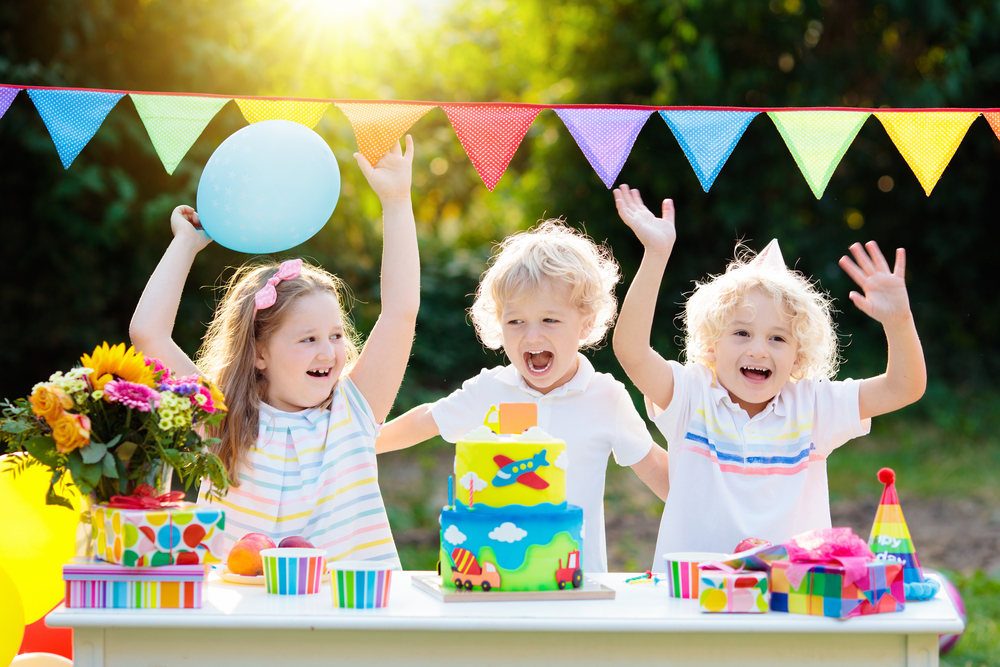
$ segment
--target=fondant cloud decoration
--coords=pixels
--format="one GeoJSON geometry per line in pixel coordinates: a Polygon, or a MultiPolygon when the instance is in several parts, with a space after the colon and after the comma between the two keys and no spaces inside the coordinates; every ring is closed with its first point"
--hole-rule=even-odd
{"type": "Polygon", "coordinates": [[[455,525],[450,525],[446,530],[444,534],[444,539],[451,544],[458,545],[462,544],[467,540],[467,536],[460,531],[455,525]]]}
{"type": "Polygon", "coordinates": [[[473,491],[478,492],[484,490],[490,483],[482,479],[473,471],[469,471],[459,479],[459,484],[465,489],[469,490],[471,485],[473,491]]]}
{"type": "Polygon", "coordinates": [[[493,540],[510,543],[519,541],[528,535],[527,531],[518,527],[514,523],[508,522],[504,522],[488,534],[488,537],[493,540]]]}
{"type": "Polygon", "coordinates": [[[569,468],[569,459],[566,451],[564,449],[558,456],[553,463],[554,466],[559,469],[565,471],[569,468]]]}

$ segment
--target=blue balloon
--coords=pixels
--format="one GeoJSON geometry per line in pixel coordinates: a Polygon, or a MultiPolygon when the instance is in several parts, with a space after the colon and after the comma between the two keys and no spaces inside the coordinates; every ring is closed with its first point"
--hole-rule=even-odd
{"type": "Polygon", "coordinates": [[[340,192],[340,175],[336,158],[327,143],[315,132],[299,123],[282,120],[268,120],[249,125],[230,136],[216,149],[206,165],[198,185],[197,208],[202,227],[213,240],[230,249],[246,253],[261,254],[282,251],[305,242],[323,227],[334,211],[340,192]]]}

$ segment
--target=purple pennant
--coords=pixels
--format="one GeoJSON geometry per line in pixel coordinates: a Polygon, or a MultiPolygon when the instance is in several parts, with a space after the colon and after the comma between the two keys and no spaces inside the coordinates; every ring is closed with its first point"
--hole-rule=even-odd
{"type": "Polygon", "coordinates": [[[609,189],[612,187],[632,148],[639,132],[653,112],[649,110],[593,108],[554,109],[566,126],[601,179],[609,189]]]}
{"type": "Polygon", "coordinates": [[[100,91],[91,91],[48,89],[29,89],[28,94],[34,103],[53,140],[63,165],[67,169],[97,131],[110,111],[124,94],[100,91]]]}
{"type": "Polygon", "coordinates": [[[0,119],[3,116],[16,96],[22,89],[18,88],[0,87],[0,119]]]}

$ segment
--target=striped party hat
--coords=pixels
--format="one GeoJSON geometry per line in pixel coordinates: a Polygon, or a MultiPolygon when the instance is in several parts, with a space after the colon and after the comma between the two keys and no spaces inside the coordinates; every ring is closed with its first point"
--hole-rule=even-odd
{"type": "Polygon", "coordinates": [[[894,484],[895,474],[891,468],[883,468],[878,473],[878,478],[885,486],[867,545],[876,556],[876,560],[902,563],[904,567],[904,582],[908,584],[925,582],[919,562],[899,501],[894,484]]]}

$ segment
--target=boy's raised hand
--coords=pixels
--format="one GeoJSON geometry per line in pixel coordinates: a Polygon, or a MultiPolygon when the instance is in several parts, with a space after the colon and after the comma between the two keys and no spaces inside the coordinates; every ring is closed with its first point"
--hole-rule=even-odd
{"type": "Polygon", "coordinates": [[[674,204],[671,199],[665,199],[662,204],[662,218],[656,218],[650,210],[645,206],[637,189],[631,189],[625,183],[613,191],[617,209],[621,218],[633,231],[643,244],[646,250],[650,252],[669,255],[676,239],[674,204]]]}
{"type": "Polygon", "coordinates": [[[373,189],[383,203],[389,200],[398,199],[404,199],[409,200],[411,184],[413,155],[413,139],[408,133],[405,138],[406,150],[404,155],[398,142],[394,142],[392,148],[373,167],[361,153],[354,154],[363,173],[373,189]]]}
{"type": "Polygon", "coordinates": [[[891,322],[904,320],[911,317],[907,291],[905,285],[905,250],[899,247],[896,252],[895,267],[891,270],[876,242],[870,241],[864,245],[856,243],[849,248],[854,260],[845,255],[838,261],[841,267],[858,285],[865,294],[852,291],[849,296],[852,302],[863,312],[884,325],[891,322]]]}
{"type": "Polygon", "coordinates": [[[180,205],[173,209],[170,220],[172,232],[175,237],[192,243],[198,252],[213,241],[201,226],[197,212],[192,207],[185,205],[180,205]]]}

